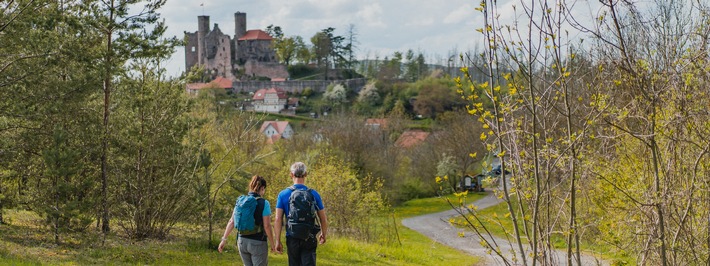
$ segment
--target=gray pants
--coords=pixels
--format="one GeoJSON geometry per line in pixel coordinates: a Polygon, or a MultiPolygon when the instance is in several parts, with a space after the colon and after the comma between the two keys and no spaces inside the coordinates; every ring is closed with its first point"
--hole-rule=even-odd
{"type": "Polygon", "coordinates": [[[268,265],[268,242],[239,237],[238,240],[238,247],[240,255],[245,266],[264,266],[268,265]]]}

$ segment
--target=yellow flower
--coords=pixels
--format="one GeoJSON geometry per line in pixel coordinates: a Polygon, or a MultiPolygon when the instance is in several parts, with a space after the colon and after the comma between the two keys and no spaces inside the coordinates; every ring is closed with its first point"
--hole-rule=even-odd
{"type": "Polygon", "coordinates": [[[437,184],[441,183],[442,182],[442,178],[438,176],[436,176],[435,180],[437,184]]]}
{"type": "Polygon", "coordinates": [[[463,231],[459,231],[461,232],[458,232],[458,236],[462,238],[465,237],[465,233],[463,231]]]}

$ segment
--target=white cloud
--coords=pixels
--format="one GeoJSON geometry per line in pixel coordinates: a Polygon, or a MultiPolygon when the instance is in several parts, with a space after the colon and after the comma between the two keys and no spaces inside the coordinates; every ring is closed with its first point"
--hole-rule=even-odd
{"type": "Polygon", "coordinates": [[[465,23],[467,20],[471,20],[473,17],[473,13],[474,9],[468,4],[467,4],[463,6],[455,9],[444,18],[443,22],[447,24],[461,23],[465,23]]]}
{"type": "Polygon", "coordinates": [[[376,2],[370,4],[364,5],[357,11],[355,16],[356,20],[363,23],[367,27],[371,27],[382,28],[386,26],[382,19],[384,13],[380,4],[376,2]]]}

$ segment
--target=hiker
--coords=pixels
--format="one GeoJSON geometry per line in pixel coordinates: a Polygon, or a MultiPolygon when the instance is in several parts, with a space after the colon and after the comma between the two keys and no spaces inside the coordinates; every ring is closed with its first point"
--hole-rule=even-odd
{"type": "Polygon", "coordinates": [[[282,254],[283,248],[280,237],[284,218],[286,214],[286,243],[289,265],[296,266],[316,265],[316,250],[318,243],[325,244],[328,230],[327,219],[321,197],[318,192],[305,186],[305,179],[307,175],[306,165],[301,162],[297,162],[290,166],[290,176],[293,181],[293,185],[280,192],[277,198],[274,241],[276,253],[282,254]],[[319,231],[321,236],[316,237],[319,231]]]}
{"type": "Polygon", "coordinates": [[[271,213],[269,201],[261,197],[264,193],[266,188],[266,181],[262,176],[254,175],[249,185],[249,191],[248,195],[239,197],[231,218],[228,223],[218,248],[218,251],[221,253],[229,235],[234,228],[239,229],[237,243],[239,251],[243,264],[247,266],[258,265],[268,265],[268,257],[269,245],[275,251],[273,243],[273,237],[270,217],[271,213]],[[272,242],[268,245],[267,246],[267,242],[272,242]],[[251,204],[247,202],[252,200],[251,204]]]}

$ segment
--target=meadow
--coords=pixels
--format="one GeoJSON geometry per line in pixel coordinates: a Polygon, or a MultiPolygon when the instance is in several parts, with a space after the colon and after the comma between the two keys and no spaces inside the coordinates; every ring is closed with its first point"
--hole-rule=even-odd
{"type": "MultiPolygon", "coordinates": [[[[5,215],[10,224],[0,226],[0,264],[7,265],[84,265],[91,264],[116,265],[233,265],[242,263],[236,249],[234,233],[230,237],[230,244],[222,254],[213,249],[208,249],[204,228],[182,224],[177,226],[166,240],[155,240],[133,241],[118,234],[109,234],[103,246],[101,234],[92,228],[86,232],[67,234],[61,245],[55,245],[50,230],[41,217],[30,211],[7,210],[5,215]]],[[[401,225],[401,219],[408,217],[447,210],[451,207],[443,198],[436,197],[432,198],[410,200],[392,209],[392,213],[384,213],[376,219],[372,225],[382,230],[396,222],[397,241],[362,241],[337,236],[330,238],[326,244],[318,247],[318,265],[435,265],[443,263],[449,265],[475,265],[479,259],[452,248],[437,243],[424,236],[401,225]]],[[[287,265],[287,255],[271,253],[268,257],[271,265],[287,265]]],[[[213,239],[220,239],[217,234],[213,239]]]]}

